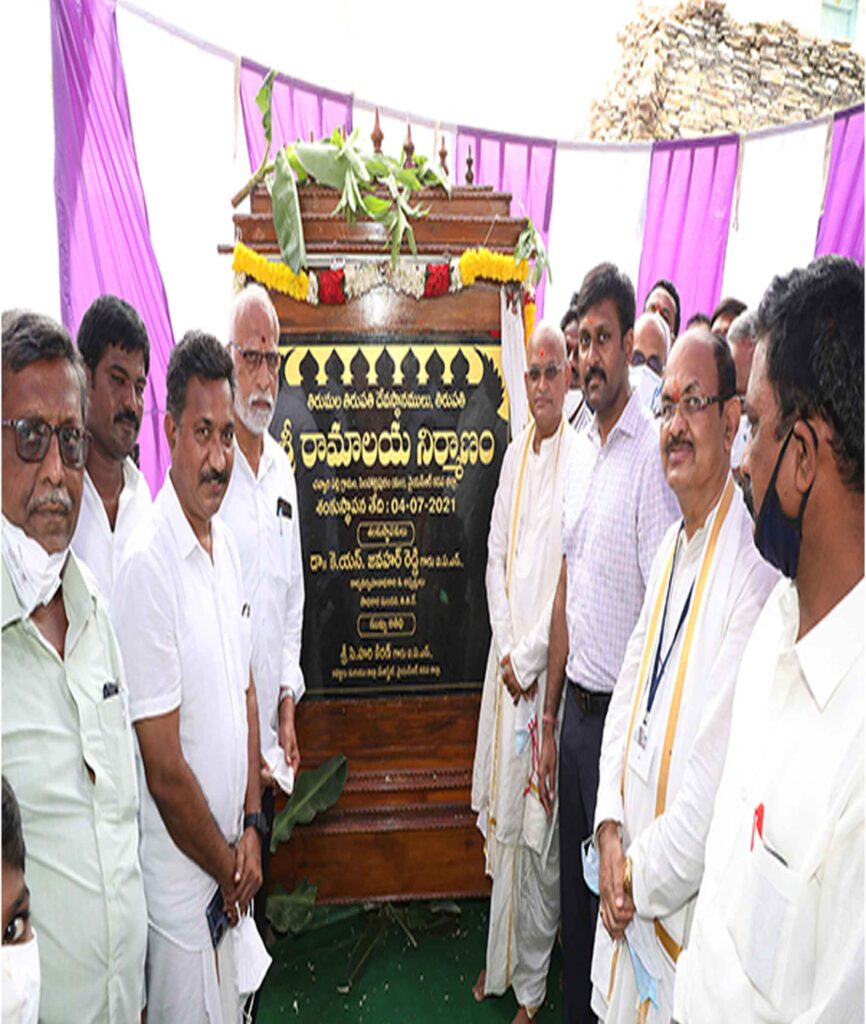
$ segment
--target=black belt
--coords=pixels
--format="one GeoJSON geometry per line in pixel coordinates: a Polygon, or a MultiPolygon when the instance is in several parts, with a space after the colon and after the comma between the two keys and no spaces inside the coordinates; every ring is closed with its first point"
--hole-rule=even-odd
{"type": "Polygon", "coordinates": [[[609,705],[611,694],[587,690],[579,684],[569,679],[570,688],[574,694],[577,705],[585,714],[605,714],[609,705]]]}

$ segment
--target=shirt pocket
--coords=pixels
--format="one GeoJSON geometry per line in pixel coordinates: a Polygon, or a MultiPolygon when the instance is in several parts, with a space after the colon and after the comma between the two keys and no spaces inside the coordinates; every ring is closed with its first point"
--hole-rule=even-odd
{"type": "Polygon", "coordinates": [[[275,515],[272,523],[270,551],[274,554],[270,561],[270,573],[278,589],[287,587],[291,581],[294,570],[294,529],[293,520],[285,516],[275,515]]]}
{"type": "Polygon", "coordinates": [[[110,768],[111,776],[117,796],[118,807],[122,819],[134,818],[137,812],[138,797],[135,772],[134,747],[130,722],[121,690],[113,695],[104,698],[97,703],[97,717],[110,768]]]}
{"type": "Polygon", "coordinates": [[[756,836],[754,848],[745,860],[737,898],[732,900],[727,913],[726,925],[745,973],[758,992],[776,1012],[782,1012],[786,994],[790,995],[790,982],[797,943],[795,927],[805,887],[804,879],[766,848],[760,837],[756,836]]]}

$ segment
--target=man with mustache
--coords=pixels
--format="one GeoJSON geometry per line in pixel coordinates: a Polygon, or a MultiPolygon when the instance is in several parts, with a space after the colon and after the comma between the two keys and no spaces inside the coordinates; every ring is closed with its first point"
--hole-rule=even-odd
{"type": "Polygon", "coordinates": [[[666,530],[677,515],[676,501],[663,476],[655,427],[629,383],[636,301],[630,279],[608,262],[592,269],[585,277],[578,296],[580,366],[586,397],[595,414],[589,430],[580,436],[570,463],[562,526],[563,557],[551,619],[548,664],[548,687],[545,697],[539,777],[540,800],[551,815],[557,782],[557,721],[566,673],[568,680],[559,745],[560,882],[564,971],[564,1008],[566,1021],[592,1021],[590,971],[597,907],[582,877],[580,845],[593,831],[599,756],[604,718],[629,637],[638,618],[653,560],[666,530]]]}
{"type": "Polygon", "coordinates": [[[851,1022],[864,1020],[864,282],[862,265],[838,256],[825,256],[772,282],[758,307],[755,352],[745,400],[752,433],[741,468],[755,498],[755,546],[783,575],[758,617],[741,662],[734,697],[727,754],[706,843],[704,871],[688,944],[678,964],[673,1016],[681,1024],[851,1022]]]}
{"type": "Polygon", "coordinates": [[[752,538],[752,520],[730,470],[730,454],[739,423],[734,362],[727,343],[701,327],[686,330],[672,351],[659,398],[660,444],[664,474],[680,505],[681,518],[670,527],[656,556],[638,622],[630,639],[604,724],[594,831],[599,858],[600,913],[593,957],[593,1009],[602,1021],[630,1023],[636,1019],[667,1024],[671,1018],[676,960],[685,943],[703,868],[703,848],[725,755],[736,672],[753,625],[778,576],[760,556],[752,538]]]}
{"type": "Polygon", "coordinates": [[[123,300],[112,295],[102,295],[93,302],[82,318],[77,337],[77,344],[85,364],[88,387],[87,428],[92,438],[86,464],[81,512],[72,544],[73,549],[93,573],[110,609],[116,576],[128,538],[150,506],[151,496],[147,483],[131,457],[141,425],[150,351],[148,335],[144,324],[136,310],[123,300]]]}
{"type": "Polygon", "coordinates": [[[592,418],[592,411],[587,404],[583,391],[580,373],[578,340],[579,320],[575,307],[571,305],[563,316],[560,324],[566,343],[567,352],[569,389],[566,394],[563,411],[567,421],[576,431],[581,432],[589,428],[592,418]]]}
{"type": "Polygon", "coordinates": [[[39,1019],[46,1024],[124,1024],[138,1020],[143,1003],[146,933],[146,906],[138,853],[137,800],[133,740],[120,652],[100,594],[88,570],[70,549],[80,506],[89,438],[85,428],[86,382],[81,359],[64,327],[34,313],[4,314],[2,337],[2,770],[17,793],[27,848],[33,924],[38,937],[42,985],[39,1019]]]}
{"type": "Polygon", "coordinates": [[[238,928],[226,932],[225,924],[237,925],[261,883],[260,850],[261,804],[257,705],[250,669],[248,611],[245,605],[239,556],[231,533],[217,515],[226,491],[234,457],[233,364],[224,346],[210,335],[190,331],[171,352],[167,371],[165,428],[172,465],[149,513],[130,538],[117,580],[114,616],[129,678],[130,708],[140,749],[141,857],[148,905],[147,1024],[186,1022],[236,1023],[240,1009],[235,956],[238,928]]]}
{"type": "MultiPolygon", "coordinates": [[[[239,550],[243,572],[245,599],[251,608],[252,666],[258,700],[263,790],[262,805],[268,831],[273,824],[275,785],[291,790],[293,777],[299,770],[300,756],[295,727],[295,707],[306,689],[300,663],[304,602],[304,584],[296,480],[287,454],[267,431],[274,414],[278,385],[279,351],[279,319],[266,290],[259,285],[249,285],[235,298],[230,315],[230,347],[236,375],[234,468],[220,515],[230,527],[239,550]]],[[[263,883],[256,901],[256,920],[263,938],[269,871],[269,845],[263,840],[263,883]]]]}

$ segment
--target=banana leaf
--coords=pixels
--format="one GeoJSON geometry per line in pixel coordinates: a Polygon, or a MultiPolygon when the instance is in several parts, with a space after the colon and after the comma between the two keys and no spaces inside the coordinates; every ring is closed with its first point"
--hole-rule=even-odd
{"type": "Polygon", "coordinates": [[[279,843],[289,839],[296,824],[306,824],[312,821],[316,814],[331,807],[339,798],[345,785],[348,774],[348,764],[345,755],[336,755],[312,771],[305,771],[299,774],[291,797],[285,806],[275,818],[271,842],[271,852],[275,851],[279,843]]]}
{"type": "Polygon", "coordinates": [[[283,259],[296,274],[302,267],[307,265],[302,222],[295,179],[285,149],[281,149],[276,156],[273,181],[269,185],[272,201],[273,220],[283,259]]]}
{"type": "Polygon", "coordinates": [[[294,153],[307,174],[321,185],[332,187],[342,192],[344,187],[347,163],[340,156],[338,148],[332,143],[305,143],[299,141],[293,144],[294,153]]]}
{"type": "Polygon", "coordinates": [[[264,79],[261,86],[256,95],[255,102],[262,114],[262,125],[267,143],[268,152],[272,141],[272,92],[276,72],[272,68],[264,79]]]}
{"type": "Polygon", "coordinates": [[[312,919],[315,907],[317,886],[303,878],[291,893],[286,892],[281,885],[267,900],[266,915],[275,931],[281,934],[289,932],[295,935],[305,929],[312,919]]]}

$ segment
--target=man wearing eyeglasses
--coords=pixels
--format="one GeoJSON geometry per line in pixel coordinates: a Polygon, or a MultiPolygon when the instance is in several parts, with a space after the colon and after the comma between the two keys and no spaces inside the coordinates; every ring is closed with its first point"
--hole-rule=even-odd
{"type": "Polygon", "coordinates": [[[129,536],[151,506],[151,496],[147,483],[131,457],[141,427],[150,351],[149,341],[145,325],[133,306],[112,295],[104,295],[97,298],[86,311],[79,327],[77,344],[85,364],[88,384],[88,407],[87,426],[92,438],[86,465],[81,513],[73,540],[73,549],[93,573],[110,609],[116,575],[129,536]]]}
{"type": "MultiPolygon", "coordinates": [[[[263,811],[269,829],[273,824],[275,785],[290,791],[301,762],[295,727],[295,709],[305,690],[300,660],[304,602],[304,584],[296,481],[289,458],[267,431],[274,414],[278,385],[279,351],[279,320],[267,292],[259,285],[249,285],[235,298],[230,314],[229,348],[236,372],[234,468],[220,515],[231,529],[239,549],[244,578],[245,600],[249,603],[252,638],[252,666],[258,697],[263,791],[263,811]]],[[[257,923],[264,938],[266,901],[269,875],[269,844],[263,843],[263,884],[256,902],[257,923]]]]}
{"type": "Polygon", "coordinates": [[[637,318],[634,327],[634,343],[629,374],[631,388],[637,391],[645,408],[655,413],[663,375],[671,343],[670,331],[664,319],[658,313],[646,312],[637,318]]]}
{"type": "Polygon", "coordinates": [[[585,276],[578,297],[580,366],[586,396],[595,414],[589,430],[580,436],[571,462],[563,512],[561,567],[551,619],[548,666],[548,685],[543,715],[539,786],[544,809],[552,816],[558,776],[560,839],[560,884],[564,962],[565,1020],[592,1022],[590,972],[597,907],[582,877],[580,845],[593,829],[599,755],[604,718],[629,637],[638,618],[653,560],[666,530],[678,513],[675,499],[663,476],[655,427],[629,382],[635,312],[634,288],[627,276],[610,263],[597,266],[585,276]],[[568,680],[559,742],[555,733],[566,675],[568,680]]]}
{"type": "Polygon", "coordinates": [[[640,616],[630,639],[607,714],[602,744],[594,832],[599,871],[600,909],[593,959],[593,1010],[609,1023],[642,1021],[666,1024],[671,1020],[676,962],[685,943],[703,868],[703,849],[726,750],[734,683],[746,641],[777,576],[755,549],[749,512],[730,472],[730,453],[739,421],[733,358],[726,343],[701,327],[687,330],[674,347],[665,375],[659,405],[661,459],[666,478],[677,499],[682,517],[670,527],[654,560],[640,616]]]}
{"type": "Polygon", "coordinates": [[[565,338],[556,326],[539,323],[529,339],[525,385],[532,420],[510,444],[503,460],[489,532],[486,581],[492,638],[483,691],[473,773],[472,801],[485,842],[485,867],[493,882],[485,969],[472,989],[477,999],[512,988],[519,1006],[514,1022],[528,1022],[545,1000],[548,967],[559,921],[559,853],[556,816],[548,820],[538,798],[538,710],[544,704],[550,612],[561,559],[561,520],[567,467],[578,436],[562,414],[568,379],[565,338]]]}
{"type": "Polygon", "coordinates": [[[864,282],[862,266],[840,256],[825,256],[772,282],[758,307],[757,344],[745,401],[752,433],[742,467],[756,506],[755,541],[758,551],[784,574],[756,621],[740,667],[734,697],[727,754],[706,843],[704,871],[688,943],[676,971],[674,1019],[685,1024],[863,1021],[864,1015],[864,282]]]}
{"type": "Polygon", "coordinates": [[[31,313],[4,314],[2,334],[2,671],[2,768],[18,797],[27,847],[34,930],[38,933],[42,983],[39,1018],[47,1024],[138,1021],[143,1003],[147,911],[138,854],[137,799],[133,747],[125,681],[117,642],[92,575],[69,549],[79,512],[89,437],[85,429],[86,384],[81,359],[65,329],[46,317],[31,313]]]}

